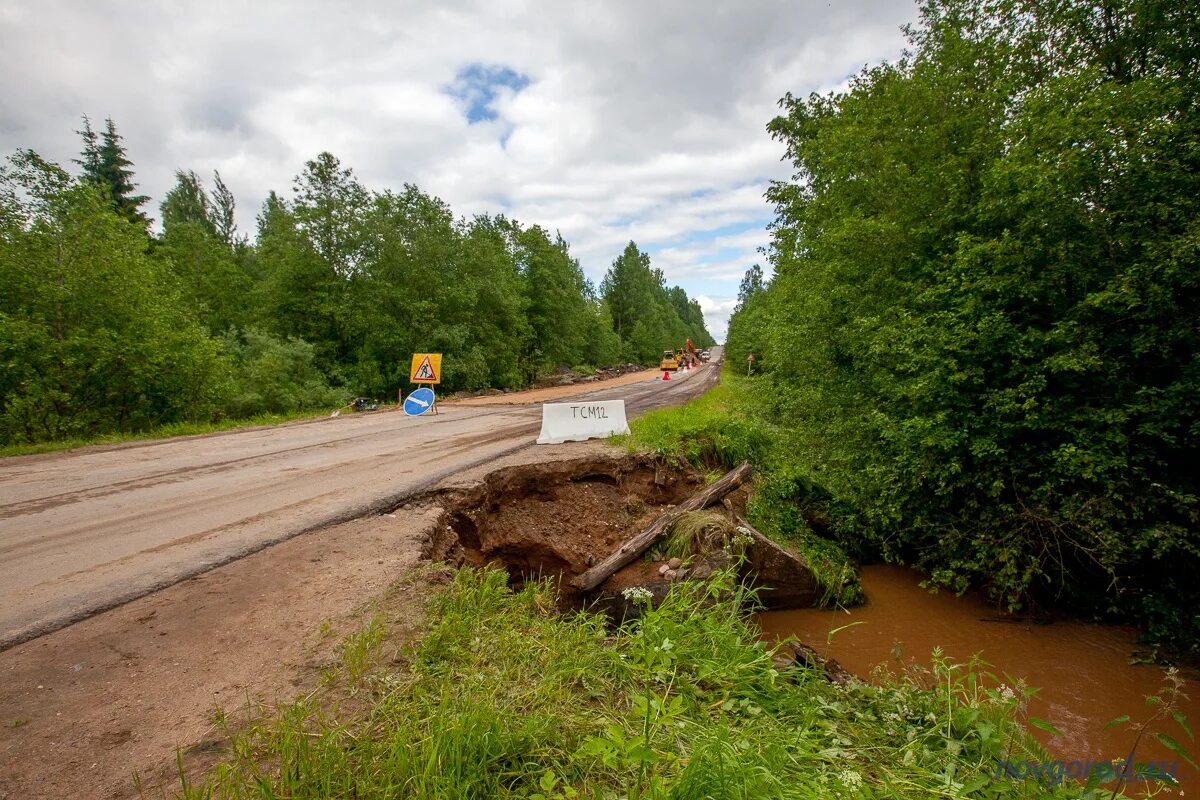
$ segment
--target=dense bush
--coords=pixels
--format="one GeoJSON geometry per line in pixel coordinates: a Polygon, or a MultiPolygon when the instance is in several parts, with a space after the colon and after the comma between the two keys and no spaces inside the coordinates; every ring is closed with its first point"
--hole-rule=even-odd
{"type": "Polygon", "coordinates": [[[183,310],[175,281],[161,263],[147,255],[146,235],[137,223],[111,212],[99,190],[24,152],[0,174],[0,412],[0,442],[26,442],[140,430],[160,424],[210,417],[218,409],[221,366],[219,348],[183,310]]]}
{"type": "Polygon", "coordinates": [[[233,418],[247,418],[270,413],[282,413],[298,409],[312,409],[339,406],[348,400],[342,391],[329,387],[316,365],[313,346],[300,340],[284,341],[256,329],[248,329],[240,334],[231,333],[222,340],[230,364],[230,381],[228,395],[221,406],[224,413],[233,418]]]}
{"type": "Polygon", "coordinates": [[[796,179],[771,189],[778,211],[772,255],[775,277],[731,325],[730,352],[743,350],[765,330],[765,413],[785,419],[798,434],[794,461],[833,498],[834,526],[847,540],[867,537],[884,555],[918,561],[940,581],[957,588],[982,580],[1009,606],[1050,597],[1097,611],[1130,614],[1187,650],[1200,646],[1197,445],[1200,396],[1200,101],[1199,18],[1188,4],[1143,0],[1067,4],[929,0],[903,60],[864,70],[842,94],[783,99],[784,113],[769,126],[796,166],[796,179]]]}

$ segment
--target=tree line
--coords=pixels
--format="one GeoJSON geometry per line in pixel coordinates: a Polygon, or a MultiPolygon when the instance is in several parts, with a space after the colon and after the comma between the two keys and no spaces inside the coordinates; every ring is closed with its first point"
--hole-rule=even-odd
{"type": "Polygon", "coordinates": [[[521,388],[560,368],[604,366],[626,361],[651,365],[664,348],[678,347],[689,337],[702,347],[712,343],[698,303],[673,286],[632,241],[615,261],[599,290],[588,281],[563,236],[498,215],[457,218],[446,203],[409,184],[398,190],[370,191],[330,153],[321,153],[295,178],[290,198],[271,192],[258,215],[254,239],[237,231],[234,197],[218,173],[208,187],[194,171],[181,171],[160,206],[161,231],[153,232],[122,140],[110,118],[98,133],[85,116],[77,175],[27,149],[10,157],[0,174],[0,443],[11,444],[141,431],[176,422],[202,422],[341,405],[354,396],[393,397],[406,383],[411,352],[444,352],[443,389],[521,388]]]}
{"type": "Polygon", "coordinates": [[[773,278],[748,272],[731,326],[727,353],[736,360],[753,351],[764,371],[756,386],[762,410],[797,430],[792,466],[838,538],[854,551],[920,564],[938,584],[958,590],[982,583],[1008,608],[1064,602],[1086,612],[1139,621],[1155,641],[1196,653],[1200,647],[1200,458],[1200,63],[1200,17],[1194,4],[1162,0],[989,0],[926,0],[903,59],[863,70],[842,93],[786,98],[769,131],[785,146],[796,177],[769,190],[777,211],[769,254],[773,278]]]}

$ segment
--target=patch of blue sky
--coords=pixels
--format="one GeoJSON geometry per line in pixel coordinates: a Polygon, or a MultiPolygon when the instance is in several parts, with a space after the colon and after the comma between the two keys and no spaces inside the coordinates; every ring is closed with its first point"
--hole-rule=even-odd
{"type": "MultiPolygon", "coordinates": [[[[661,240],[648,244],[651,250],[678,248],[696,249],[717,240],[749,234],[761,234],[762,244],[767,244],[770,235],[765,231],[772,218],[764,217],[757,219],[730,223],[709,228],[695,228],[684,231],[666,240],[661,240]]],[[[710,259],[717,257],[718,249],[709,254],[710,259]]]]}
{"type": "Polygon", "coordinates": [[[725,237],[738,235],[753,231],[765,231],[766,227],[770,220],[765,218],[760,220],[733,223],[708,229],[700,230],[689,233],[686,239],[687,242],[703,242],[725,237]]]}
{"type": "Polygon", "coordinates": [[[458,70],[453,82],[443,89],[462,104],[465,116],[470,124],[494,121],[499,115],[493,104],[504,89],[517,93],[529,85],[530,77],[504,65],[475,63],[468,64],[458,70]]]}
{"type": "Polygon", "coordinates": [[[642,215],[624,215],[611,219],[607,224],[612,227],[619,228],[628,228],[642,221],[642,215]]]}

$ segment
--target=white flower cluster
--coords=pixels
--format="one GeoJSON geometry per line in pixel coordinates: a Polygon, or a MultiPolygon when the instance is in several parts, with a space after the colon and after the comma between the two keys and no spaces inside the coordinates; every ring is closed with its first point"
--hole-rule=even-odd
{"type": "Polygon", "coordinates": [[[851,790],[856,790],[860,788],[862,784],[862,777],[859,772],[852,770],[845,770],[839,773],[838,778],[842,785],[851,790]]]}
{"type": "Polygon", "coordinates": [[[643,587],[629,587],[622,591],[623,597],[628,601],[635,603],[644,603],[649,602],[652,598],[652,593],[647,589],[643,587]]]}

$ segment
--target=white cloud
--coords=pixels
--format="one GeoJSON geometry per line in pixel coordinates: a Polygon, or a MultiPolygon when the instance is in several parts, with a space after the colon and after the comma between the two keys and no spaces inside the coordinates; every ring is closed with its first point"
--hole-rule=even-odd
{"type": "Polygon", "coordinates": [[[728,331],[728,320],[737,304],[737,297],[710,297],[706,295],[698,295],[696,299],[704,314],[706,325],[711,333],[718,342],[724,342],[728,331]]]}
{"type": "Polygon", "coordinates": [[[522,221],[561,230],[591,278],[597,281],[630,238],[649,252],[671,281],[709,299],[711,325],[723,329],[742,270],[757,261],[771,211],[762,196],[768,182],[791,173],[765,129],[785,91],[801,96],[839,86],[865,63],[897,56],[904,42],[899,27],[917,16],[914,0],[747,0],[743,2],[637,2],[536,4],[527,0],[431,3],[215,2],[192,4],[0,0],[0,152],[27,146],[64,163],[78,153],[79,115],[112,116],[124,137],[143,191],[159,203],[180,167],[206,175],[218,168],[240,202],[240,224],[248,231],[268,190],[286,192],[305,161],[327,148],[353,169],[368,187],[381,190],[412,181],[449,202],[459,214],[504,212],[522,221]],[[469,125],[462,102],[448,93],[464,66],[505,66],[530,80],[520,92],[502,87],[490,103],[496,119],[469,125]]]}

